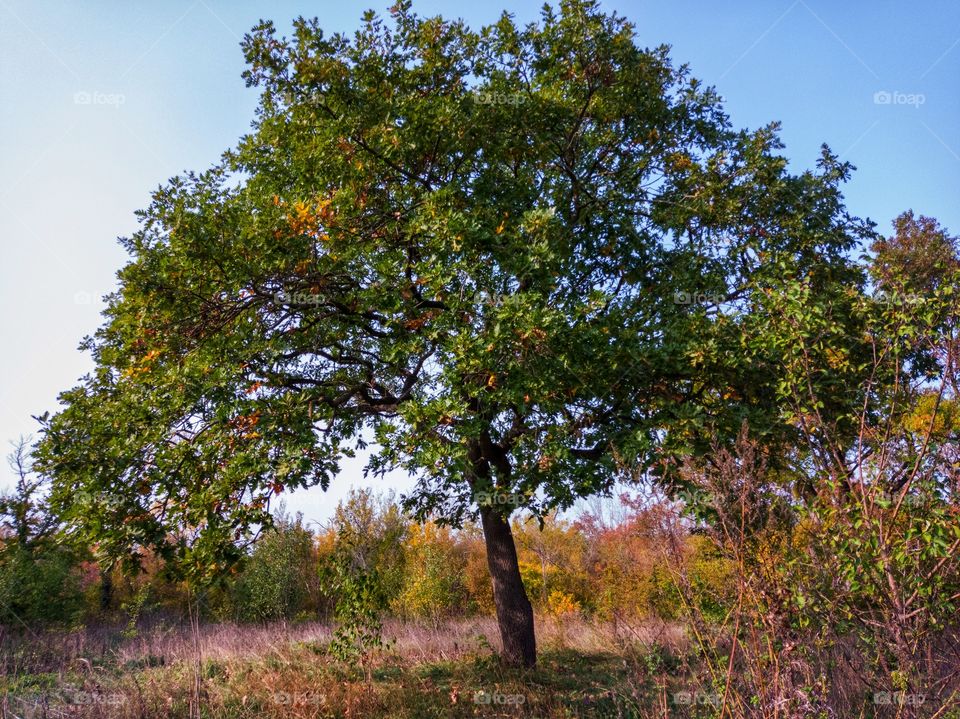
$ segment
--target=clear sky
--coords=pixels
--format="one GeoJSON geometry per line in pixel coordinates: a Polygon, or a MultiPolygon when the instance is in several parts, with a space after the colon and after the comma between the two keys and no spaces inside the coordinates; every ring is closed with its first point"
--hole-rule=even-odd
{"type": "MultiPolygon", "coordinates": [[[[329,31],[352,31],[368,3],[219,0],[171,0],[163,2],[0,0],[0,339],[0,443],[36,431],[31,415],[56,408],[56,396],[91,368],[90,358],[77,351],[77,343],[99,325],[100,298],[115,287],[115,272],[126,259],[115,238],[135,231],[134,210],[146,206],[151,190],[183,170],[207,168],[250,127],[257,90],[244,87],[239,39],[261,18],[271,18],[285,32],[296,15],[317,16],[329,31]]],[[[960,233],[960,6],[956,0],[906,2],[902,0],[766,0],[762,1],[616,0],[603,4],[634,21],[641,46],[672,45],[675,63],[689,63],[695,76],[718,89],[736,126],[754,127],[778,119],[793,169],[812,167],[823,141],[859,168],[845,193],[852,212],[875,220],[886,233],[894,216],[907,209],[936,217],[955,234],[960,233]]],[[[524,22],[537,18],[542,1],[414,2],[419,13],[462,17],[475,27],[494,21],[504,8],[524,22]]],[[[287,504],[312,519],[324,519],[349,486],[364,484],[355,465],[324,495],[318,490],[291,496],[287,504]]],[[[2,466],[0,488],[9,486],[13,478],[2,466]]],[[[390,486],[408,486],[404,479],[393,479],[390,486]]],[[[385,12],[389,0],[373,8],[385,12]]]]}

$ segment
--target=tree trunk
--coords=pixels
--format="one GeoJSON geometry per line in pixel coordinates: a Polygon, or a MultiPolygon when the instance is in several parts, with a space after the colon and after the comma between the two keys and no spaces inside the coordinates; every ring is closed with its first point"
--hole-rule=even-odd
{"type": "Polygon", "coordinates": [[[113,601],[114,591],[112,573],[111,568],[105,568],[101,566],[99,571],[100,577],[100,590],[99,601],[100,609],[105,612],[111,608],[113,601]]]}
{"type": "Polygon", "coordinates": [[[510,666],[533,667],[536,662],[536,643],[532,608],[522,583],[513,535],[508,521],[490,507],[482,507],[480,511],[485,540],[488,565],[492,580],[495,607],[503,647],[502,660],[510,666]]]}

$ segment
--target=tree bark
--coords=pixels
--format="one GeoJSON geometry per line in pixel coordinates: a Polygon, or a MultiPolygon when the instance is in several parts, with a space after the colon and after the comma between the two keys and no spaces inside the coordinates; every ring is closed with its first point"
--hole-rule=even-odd
{"type": "Polygon", "coordinates": [[[503,647],[502,660],[506,665],[530,667],[536,664],[536,644],[533,611],[522,582],[515,544],[509,522],[492,507],[481,507],[480,511],[485,540],[488,565],[492,581],[495,608],[503,647]]]}
{"type": "Polygon", "coordinates": [[[100,567],[99,573],[100,577],[99,604],[101,611],[107,612],[111,607],[113,602],[114,590],[112,574],[111,568],[100,567]]]}

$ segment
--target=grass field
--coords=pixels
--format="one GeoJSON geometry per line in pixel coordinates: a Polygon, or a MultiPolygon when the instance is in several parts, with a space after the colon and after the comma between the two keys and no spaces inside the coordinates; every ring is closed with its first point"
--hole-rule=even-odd
{"type": "Polygon", "coordinates": [[[263,626],[205,625],[196,630],[157,623],[125,637],[121,627],[101,627],[37,636],[4,636],[3,717],[267,717],[580,717],[696,716],[697,703],[711,709],[709,698],[683,683],[685,646],[681,630],[668,625],[591,624],[578,620],[540,625],[541,659],[536,669],[520,673],[500,668],[495,656],[496,624],[488,618],[433,627],[390,622],[384,631],[391,644],[363,668],[348,668],[327,657],[328,627],[315,623],[263,626]]]}

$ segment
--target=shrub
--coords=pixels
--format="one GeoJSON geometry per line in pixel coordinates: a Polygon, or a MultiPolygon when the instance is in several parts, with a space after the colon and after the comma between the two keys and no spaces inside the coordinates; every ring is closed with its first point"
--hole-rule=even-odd
{"type": "Polygon", "coordinates": [[[467,560],[464,548],[458,545],[450,529],[429,522],[411,528],[407,541],[404,546],[406,571],[403,587],[393,603],[394,609],[401,617],[428,620],[438,627],[442,620],[463,608],[466,592],[462,578],[466,567],[467,560]]]}
{"type": "Polygon", "coordinates": [[[49,623],[71,623],[77,619],[84,606],[80,555],[64,544],[58,517],[48,509],[45,478],[34,473],[31,463],[28,438],[21,438],[8,457],[8,464],[18,478],[13,490],[0,495],[0,623],[10,625],[37,625],[49,623]]]}
{"type": "Polygon", "coordinates": [[[0,553],[0,623],[13,626],[51,624],[71,624],[78,619],[84,607],[84,601],[79,564],[74,554],[63,547],[53,546],[31,549],[26,549],[16,544],[5,546],[0,553]]]}
{"type": "Polygon", "coordinates": [[[351,665],[365,670],[368,680],[370,676],[370,660],[375,653],[385,646],[382,635],[382,618],[389,601],[383,577],[377,566],[364,566],[357,561],[358,551],[352,544],[355,537],[338,533],[336,548],[330,555],[324,558],[319,571],[320,579],[325,591],[334,597],[334,617],[336,624],[329,650],[332,656],[351,665]]]}
{"type": "Polygon", "coordinates": [[[232,588],[229,601],[234,617],[241,621],[263,621],[294,618],[308,611],[316,612],[317,582],[317,562],[312,533],[302,526],[302,518],[298,514],[293,520],[281,513],[275,518],[274,526],[260,539],[232,588]]]}
{"type": "Polygon", "coordinates": [[[376,570],[378,584],[387,602],[392,601],[400,592],[404,582],[405,570],[404,544],[411,524],[391,495],[376,497],[370,489],[352,490],[346,501],[339,503],[335,511],[328,537],[328,552],[349,553],[349,564],[357,571],[376,570]]]}

